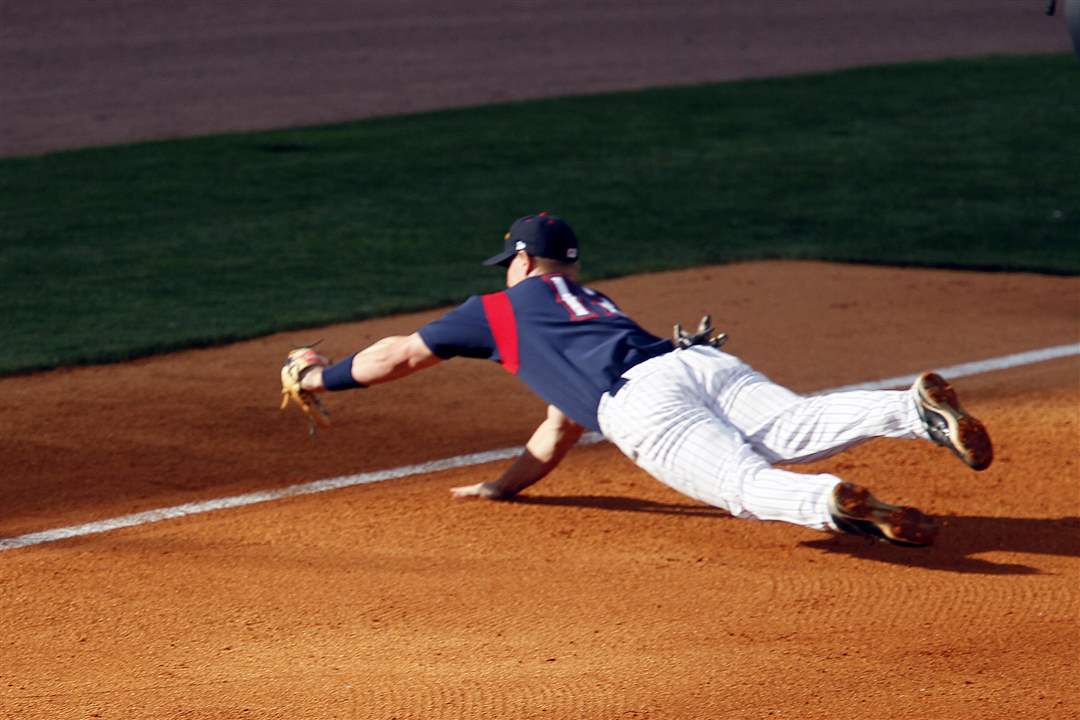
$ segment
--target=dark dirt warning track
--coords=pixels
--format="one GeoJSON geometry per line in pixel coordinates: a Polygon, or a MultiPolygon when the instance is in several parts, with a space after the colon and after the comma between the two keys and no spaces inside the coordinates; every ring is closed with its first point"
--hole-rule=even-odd
{"type": "MultiPolygon", "coordinates": [[[[1080,480],[1076,450],[1080,429],[1080,362],[1072,358],[957,380],[965,401],[992,428],[999,458],[989,471],[976,475],[939,448],[917,443],[877,441],[816,466],[942,516],[946,525],[936,548],[904,550],[782,525],[739,521],[682,497],[647,477],[608,445],[577,448],[556,473],[515,503],[450,500],[447,488],[497,474],[492,464],[213,513],[5,552],[0,557],[0,709],[13,718],[383,718],[860,717],[895,713],[938,718],[1076,718],[1077,630],[1080,613],[1080,480]]],[[[222,348],[0,381],[0,391],[20,412],[2,415],[5,504],[0,533],[4,537],[184,502],[521,443],[541,416],[541,407],[494,365],[456,361],[399,384],[333,398],[337,426],[312,443],[297,416],[277,414],[275,367],[288,336],[222,348]]],[[[835,266],[818,263],[753,263],[613,281],[601,286],[656,330],[711,308],[734,337],[731,348],[779,380],[810,390],[1076,340],[1080,319],[1078,279],[835,266]],[[939,300],[952,292],[969,298],[943,321],[939,300]]],[[[423,315],[326,328],[328,350],[346,349],[424,321],[423,315]]]]}
{"type": "Polygon", "coordinates": [[[329,0],[283,3],[192,0],[182,3],[152,3],[115,0],[75,3],[63,0],[5,3],[0,10],[0,156],[140,140],[321,123],[521,99],[820,71],[859,65],[1001,53],[1071,52],[1063,15],[1044,17],[1044,0],[820,0],[629,2],[622,0],[555,0],[505,3],[492,0],[329,0]]]}

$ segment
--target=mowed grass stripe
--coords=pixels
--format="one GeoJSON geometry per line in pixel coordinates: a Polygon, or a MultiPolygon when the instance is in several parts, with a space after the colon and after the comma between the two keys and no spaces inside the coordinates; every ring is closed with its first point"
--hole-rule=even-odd
{"type": "Polygon", "coordinates": [[[1075,182],[1080,94],[1075,58],[1066,55],[968,60],[863,69],[832,74],[530,102],[294,130],[229,135],[0,160],[0,293],[6,333],[0,349],[0,373],[113,360],[449,303],[500,286],[502,277],[476,265],[499,245],[504,227],[517,215],[546,208],[570,218],[585,242],[584,275],[593,278],[747,259],[788,258],[1064,273],[1080,273],[1080,186],[1075,182]]]}

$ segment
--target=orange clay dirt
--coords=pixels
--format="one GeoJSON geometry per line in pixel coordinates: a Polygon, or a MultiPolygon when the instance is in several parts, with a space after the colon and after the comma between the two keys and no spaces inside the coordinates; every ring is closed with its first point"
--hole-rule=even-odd
{"type": "MultiPolygon", "coordinates": [[[[998,458],[978,475],[928,442],[876,441],[810,467],[870,486],[884,499],[913,504],[941,517],[945,527],[933,549],[903,549],[786,525],[737,520],[678,495],[651,479],[606,444],[577,448],[554,474],[514,502],[453,501],[448,488],[496,476],[503,462],[224,510],[0,553],[0,718],[748,718],[775,717],[1080,718],[1080,489],[1080,364],[1075,357],[955,380],[964,402],[992,430],[998,458]]],[[[297,412],[277,413],[279,362],[292,343],[322,335],[326,351],[339,356],[387,334],[409,332],[436,313],[420,313],[109,366],[70,369],[0,380],[4,538],[140,511],[519,444],[542,418],[542,405],[493,363],[456,360],[396,384],[329,396],[336,425],[311,441],[297,412]]],[[[734,265],[596,283],[656,333],[710,311],[733,338],[728,348],[777,380],[803,392],[1078,341],[1080,279],[777,262],[734,265]]]]}

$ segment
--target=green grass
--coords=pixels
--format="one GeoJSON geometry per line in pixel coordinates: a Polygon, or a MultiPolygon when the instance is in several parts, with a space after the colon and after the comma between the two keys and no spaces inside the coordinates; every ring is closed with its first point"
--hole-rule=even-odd
{"type": "Polygon", "coordinates": [[[502,276],[476,263],[499,248],[503,229],[518,215],[546,208],[569,218],[584,241],[584,273],[590,278],[755,258],[792,258],[1075,274],[1080,272],[1080,85],[1075,57],[1061,55],[928,63],[791,78],[519,103],[333,126],[142,144],[0,160],[0,300],[5,318],[0,373],[112,360],[447,303],[500,286],[502,276]]]}

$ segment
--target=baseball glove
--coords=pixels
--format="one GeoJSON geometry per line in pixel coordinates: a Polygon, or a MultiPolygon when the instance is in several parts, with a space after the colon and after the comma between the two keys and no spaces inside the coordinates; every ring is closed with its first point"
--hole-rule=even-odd
{"type": "Polygon", "coordinates": [[[677,349],[684,349],[695,346],[707,346],[719,348],[727,341],[728,337],[726,333],[714,333],[710,315],[705,315],[700,322],[696,333],[691,334],[683,330],[680,323],[675,324],[673,332],[673,343],[677,349]]]}
{"type": "Polygon", "coordinates": [[[314,435],[317,426],[328,427],[330,423],[328,414],[315,394],[302,388],[301,381],[304,375],[314,367],[326,367],[329,363],[328,359],[317,352],[311,347],[300,347],[290,351],[281,369],[282,399],[280,409],[284,410],[291,400],[296,403],[307,417],[310,434],[314,435]]]}

